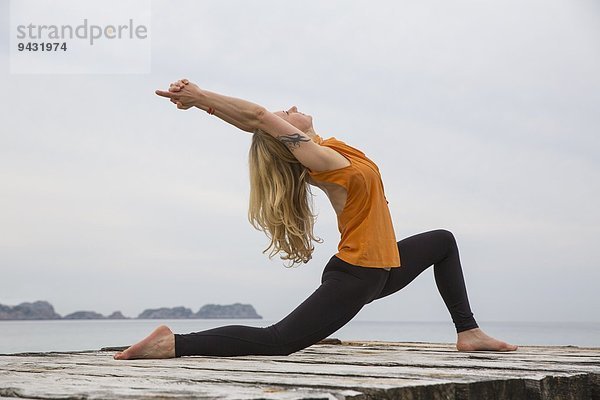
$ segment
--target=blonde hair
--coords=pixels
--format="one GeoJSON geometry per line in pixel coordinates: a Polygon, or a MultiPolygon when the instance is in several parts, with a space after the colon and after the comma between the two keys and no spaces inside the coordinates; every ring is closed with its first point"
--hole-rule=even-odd
{"type": "Polygon", "coordinates": [[[269,259],[278,253],[283,253],[280,258],[284,260],[291,260],[290,268],[300,263],[306,263],[311,259],[314,248],[312,241],[322,244],[323,240],[313,235],[313,227],[317,216],[311,211],[312,195],[308,182],[309,176],[308,171],[293,155],[286,145],[267,133],[257,129],[253,135],[249,153],[250,195],[248,217],[250,223],[258,230],[263,230],[271,242],[263,252],[264,254],[270,249],[269,259]]]}

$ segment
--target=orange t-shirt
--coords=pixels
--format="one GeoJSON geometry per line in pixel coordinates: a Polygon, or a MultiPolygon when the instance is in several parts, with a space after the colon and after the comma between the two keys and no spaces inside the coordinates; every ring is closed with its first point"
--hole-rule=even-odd
{"type": "Polygon", "coordinates": [[[320,181],[332,183],[342,186],[346,190],[347,198],[343,210],[338,216],[338,227],[341,237],[336,256],[344,261],[357,266],[377,268],[399,267],[401,264],[394,230],[381,176],[377,165],[362,152],[333,137],[324,140],[318,135],[318,144],[332,148],[344,156],[351,162],[349,166],[329,171],[309,172],[312,179],[316,182],[320,181]]]}

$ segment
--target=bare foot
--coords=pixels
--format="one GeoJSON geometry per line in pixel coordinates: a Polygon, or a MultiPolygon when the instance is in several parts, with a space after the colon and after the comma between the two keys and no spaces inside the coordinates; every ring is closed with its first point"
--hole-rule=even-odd
{"type": "Polygon", "coordinates": [[[166,325],[161,325],[152,332],[151,334],[141,341],[131,346],[123,352],[116,353],[113,358],[117,360],[136,359],[152,359],[175,358],[175,344],[173,332],[166,325]]]}
{"type": "Polygon", "coordinates": [[[507,343],[493,338],[484,333],[480,328],[476,328],[458,333],[458,337],[456,347],[458,351],[513,351],[517,350],[518,346],[509,344],[507,343]]]}

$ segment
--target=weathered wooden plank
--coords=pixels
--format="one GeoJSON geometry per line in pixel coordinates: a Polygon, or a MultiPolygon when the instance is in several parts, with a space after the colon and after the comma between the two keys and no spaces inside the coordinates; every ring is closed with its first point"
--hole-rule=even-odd
{"type": "Polygon", "coordinates": [[[444,399],[591,399],[600,398],[600,348],[525,346],[511,353],[483,352],[461,353],[448,344],[422,343],[346,342],[341,345],[316,345],[290,356],[272,357],[188,357],[177,359],[116,361],[112,359],[113,352],[47,353],[0,356],[0,396],[8,398],[21,397],[43,399],[71,398],[102,399],[120,399],[154,397],[164,398],[275,399],[375,399],[379,398],[444,399]]]}

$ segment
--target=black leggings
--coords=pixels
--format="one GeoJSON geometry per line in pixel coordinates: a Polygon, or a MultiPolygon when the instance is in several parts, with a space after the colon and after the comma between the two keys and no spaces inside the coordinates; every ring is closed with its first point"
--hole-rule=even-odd
{"type": "Polygon", "coordinates": [[[334,256],[330,259],[324,270],[320,287],[291,313],[278,323],[264,328],[235,325],[221,327],[195,333],[175,335],[175,356],[201,355],[222,356],[261,355],[288,355],[305,348],[329,336],[347,323],[368,303],[396,292],[407,285],[432,264],[437,287],[449,311],[458,332],[478,327],[470,309],[456,242],[452,233],[445,230],[434,230],[409,237],[397,242],[402,266],[389,270],[354,266],[334,256]]]}

